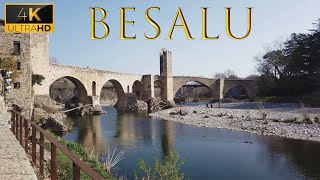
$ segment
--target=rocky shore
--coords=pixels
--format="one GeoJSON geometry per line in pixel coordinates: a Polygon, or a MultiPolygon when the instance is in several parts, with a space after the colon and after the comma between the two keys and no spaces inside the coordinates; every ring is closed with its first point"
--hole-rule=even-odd
{"type": "Polygon", "coordinates": [[[228,103],[224,104],[214,104],[208,108],[204,105],[200,106],[178,107],[152,113],[149,115],[156,117],[202,127],[215,128],[221,128],[241,131],[253,133],[261,135],[273,135],[296,139],[308,140],[320,142],[320,109],[299,107],[299,105],[293,104],[271,104],[261,105],[254,103],[228,103]]]}
{"type": "Polygon", "coordinates": [[[51,97],[45,96],[36,96],[34,99],[34,116],[35,122],[39,125],[44,129],[49,129],[50,131],[57,132],[66,132],[71,130],[72,126],[71,122],[67,120],[67,118],[66,114],[59,111],[61,107],[54,101],[49,98],[51,97]]]}

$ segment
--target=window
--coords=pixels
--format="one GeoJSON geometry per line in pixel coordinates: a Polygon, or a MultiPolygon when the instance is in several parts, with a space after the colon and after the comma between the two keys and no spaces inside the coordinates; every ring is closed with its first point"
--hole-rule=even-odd
{"type": "Polygon", "coordinates": [[[13,46],[13,54],[20,54],[20,42],[18,41],[14,41],[13,46]]]}
{"type": "Polygon", "coordinates": [[[17,70],[21,70],[21,62],[17,62],[17,70]]]}
{"type": "Polygon", "coordinates": [[[20,82],[16,82],[15,84],[14,82],[14,89],[20,89],[20,82]]]}
{"type": "Polygon", "coordinates": [[[96,96],[96,82],[94,80],[92,83],[92,95],[95,96],[96,96]]]}

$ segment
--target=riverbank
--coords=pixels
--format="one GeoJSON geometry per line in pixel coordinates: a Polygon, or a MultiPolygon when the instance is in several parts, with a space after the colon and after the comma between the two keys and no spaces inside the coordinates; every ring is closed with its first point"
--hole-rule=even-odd
{"type": "Polygon", "coordinates": [[[223,128],[225,129],[241,131],[253,133],[261,135],[272,135],[295,139],[310,140],[320,142],[320,109],[299,107],[297,104],[285,104],[269,103],[262,106],[256,103],[227,103],[225,104],[213,104],[213,108],[206,108],[206,105],[186,107],[178,107],[152,113],[148,115],[152,116],[178,122],[202,127],[215,128],[223,128]]]}

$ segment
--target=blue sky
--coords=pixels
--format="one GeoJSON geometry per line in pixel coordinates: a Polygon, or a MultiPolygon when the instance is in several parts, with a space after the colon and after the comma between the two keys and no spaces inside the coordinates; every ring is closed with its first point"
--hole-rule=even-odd
{"type": "Polygon", "coordinates": [[[69,0],[65,1],[59,0],[26,1],[22,0],[8,1],[0,0],[0,16],[3,17],[3,9],[4,3],[39,2],[49,2],[55,4],[55,32],[50,35],[50,56],[58,59],[59,63],[69,65],[101,69],[120,72],[143,74],[159,74],[159,52],[162,47],[173,51],[173,67],[174,75],[188,75],[210,77],[217,72],[222,72],[228,69],[234,70],[239,76],[244,77],[256,73],[254,57],[262,53],[266,44],[278,39],[287,37],[292,33],[306,32],[312,27],[312,23],[320,17],[320,0],[309,0],[305,1],[297,0],[202,0],[195,1],[187,0],[104,0],[100,1],[96,0],[69,0]],[[101,7],[107,11],[107,22],[110,28],[110,34],[106,39],[97,41],[90,40],[90,7],[101,7]],[[241,42],[229,39],[225,31],[225,7],[232,7],[232,30],[234,34],[243,35],[246,31],[247,20],[245,7],[253,7],[252,21],[252,31],[249,37],[241,42]],[[176,29],[173,34],[173,40],[165,40],[179,5],[183,11],[186,21],[195,40],[186,40],[183,29],[176,29]],[[137,11],[126,13],[127,19],[136,21],[134,26],[126,25],[127,36],[136,34],[137,39],[133,41],[124,41],[119,39],[120,15],[120,7],[135,7],[137,11]],[[147,7],[157,6],[161,8],[160,13],[155,11],[151,13],[152,18],[161,26],[161,35],[157,40],[153,41],[144,40],[144,33],[151,35],[155,32],[152,26],[146,22],[144,15],[147,7]],[[208,35],[213,36],[220,35],[220,41],[201,41],[201,7],[209,7],[208,14],[208,35]]]}

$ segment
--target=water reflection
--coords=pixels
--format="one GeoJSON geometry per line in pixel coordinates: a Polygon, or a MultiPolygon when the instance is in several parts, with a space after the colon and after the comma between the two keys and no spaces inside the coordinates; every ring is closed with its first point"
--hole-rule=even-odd
{"type": "Polygon", "coordinates": [[[316,142],[298,140],[286,139],[278,137],[274,137],[270,138],[262,136],[259,139],[262,146],[264,143],[268,150],[269,154],[272,158],[272,166],[275,166],[275,164],[282,164],[286,163],[285,166],[292,166],[296,172],[296,174],[301,174],[304,178],[309,179],[320,179],[320,167],[319,169],[320,157],[319,153],[320,151],[320,143],[314,143],[316,142]]]}
{"type": "Polygon", "coordinates": [[[134,148],[137,144],[141,143],[153,146],[157,146],[158,140],[159,138],[161,142],[161,153],[165,158],[169,153],[174,151],[174,123],[165,120],[155,123],[151,123],[147,121],[154,121],[148,115],[147,111],[131,112],[133,111],[121,111],[117,112],[114,108],[107,107],[108,115],[96,116],[75,116],[71,117],[74,125],[74,130],[70,133],[64,136],[63,138],[70,141],[75,141],[80,143],[86,148],[91,150],[94,146],[96,152],[104,153],[109,146],[120,146],[126,149],[134,148]]]}
{"type": "Polygon", "coordinates": [[[160,121],[160,132],[157,132],[157,124],[148,122],[153,120],[148,116],[147,111],[131,112],[133,111],[119,111],[118,116],[115,136],[117,143],[128,146],[137,144],[138,141],[142,141],[147,144],[152,145],[156,145],[157,141],[158,141],[157,137],[161,136],[161,144],[162,154],[165,158],[169,153],[174,151],[174,124],[167,121],[160,121]]]}
{"type": "Polygon", "coordinates": [[[151,163],[155,153],[163,158],[168,155],[171,151],[178,151],[181,157],[185,158],[186,162],[182,169],[186,176],[192,179],[281,179],[320,179],[320,143],[287,139],[278,137],[268,136],[262,136],[246,133],[220,129],[202,128],[149,117],[146,112],[135,112],[121,111],[117,112],[114,108],[104,107],[108,114],[100,116],[74,117],[72,119],[74,123],[74,130],[70,133],[64,136],[65,139],[78,142],[89,149],[95,148],[97,152],[104,153],[108,147],[115,147],[126,151],[125,159],[118,164],[118,174],[125,175],[129,179],[133,179],[133,171],[136,167],[139,158],[143,157],[147,162],[151,163]],[[254,144],[246,144],[245,141],[250,141],[254,144]]]}
{"type": "Polygon", "coordinates": [[[163,159],[170,154],[170,153],[175,151],[174,148],[174,124],[170,123],[169,122],[169,121],[164,120],[160,122],[161,124],[161,139],[162,151],[163,159]]]}
{"type": "Polygon", "coordinates": [[[64,139],[78,142],[82,144],[85,148],[90,149],[95,148],[97,152],[97,149],[104,150],[103,147],[107,147],[108,142],[106,138],[104,137],[102,132],[101,117],[99,116],[90,116],[90,118],[83,116],[84,117],[78,116],[73,116],[71,118],[74,124],[73,123],[74,128],[73,132],[65,136],[64,135],[64,139]]]}

